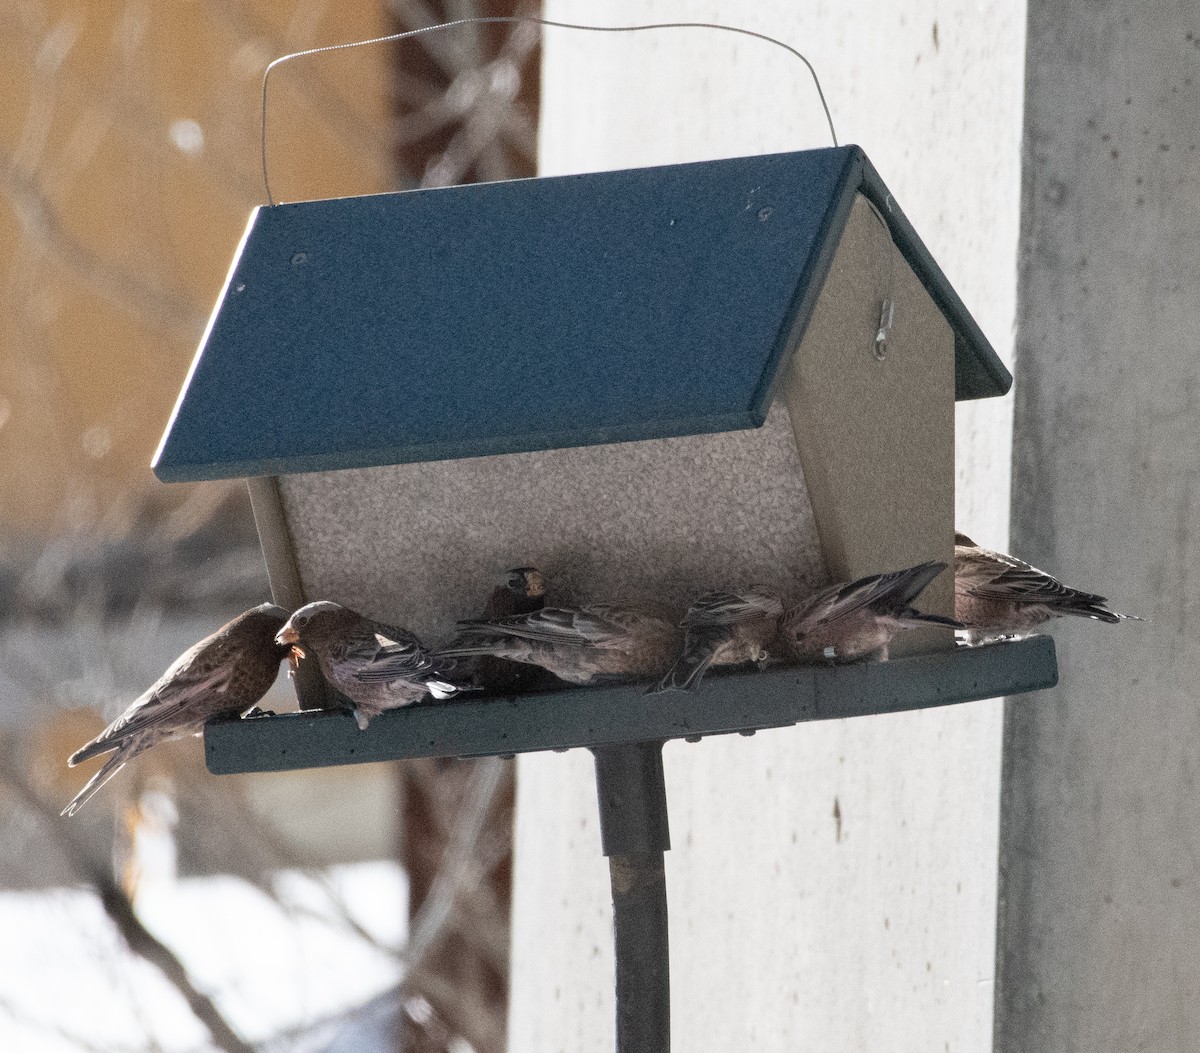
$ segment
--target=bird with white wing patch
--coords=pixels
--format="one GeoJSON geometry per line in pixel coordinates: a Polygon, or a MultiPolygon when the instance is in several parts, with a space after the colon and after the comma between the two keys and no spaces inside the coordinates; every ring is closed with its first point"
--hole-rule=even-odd
{"type": "Polygon", "coordinates": [[[365,730],[372,718],[387,710],[409,705],[431,695],[439,699],[452,698],[466,688],[449,679],[455,663],[432,654],[412,632],[375,621],[332,601],[316,601],[299,608],[279,631],[275,640],[291,648],[294,656],[303,659],[310,653],[317,660],[324,678],[351,703],[352,712],[360,730],[365,730]]]}

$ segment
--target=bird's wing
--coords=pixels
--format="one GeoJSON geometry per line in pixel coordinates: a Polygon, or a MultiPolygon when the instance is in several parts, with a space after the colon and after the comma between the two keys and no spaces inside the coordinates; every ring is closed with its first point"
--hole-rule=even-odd
{"type": "Polygon", "coordinates": [[[1010,567],[984,581],[970,584],[970,591],[981,596],[1003,597],[1014,602],[1024,603],[1057,605],[1067,601],[1073,604],[1102,605],[1108,601],[1101,595],[1083,592],[1067,586],[1050,575],[1030,566],[1019,568],[1010,567]]]}
{"type": "Polygon", "coordinates": [[[347,640],[337,657],[338,664],[347,663],[353,666],[353,678],[363,683],[385,683],[400,679],[417,680],[424,674],[435,674],[446,671],[421,644],[416,636],[406,630],[376,627],[374,631],[357,635],[347,640]]]}
{"type": "Polygon", "coordinates": [[[620,622],[618,609],[607,605],[596,605],[579,609],[547,608],[527,614],[497,620],[469,620],[459,623],[467,636],[495,634],[549,644],[604,647],[616,645],[627,640],[628,630],[620,622]]]}
{"type": "Polygon", "coordinates": [[[835,621],[855,611],[869,606],[885,595],[893,585],[894,581],[885,581],[892,575],[872,575],[847,584],[830,587],[813,598],[806,608],[815,619],[822,622],[835,621]]]}
{"type": "Polygon", "coordinates": [[[793,623],[800,622],[826,623],[838,620],[864,608],[868,608],[900,592],[903,602],[908,602],[934,577],[946,567],[944,563],[931,562],[897,571],[867,576],[846,584],[832,586],[804,602],[799,618],[792,618],[793,623]]]}
{"type": "Polygon", "coordinates": [[[782,605],[778,596],[765,591],[748,590],[742,593],[713,591],[704,594],[695,601],[684,616],[681,625],[690,628],[696,628],[734,625],[764,617],[776,617],[782,613],[782,605]]]}
{"type": "Polygon", "coordinates": [[[237,674],[236,664],[220,651],[206,646],[206,640],[195,645],[178,658],[155,683],[98,736],[75,752],[68,760],[69,766],[116,748],[133,737],[168,722],[175,721],[198,699],[228,692],[237,674]]]}

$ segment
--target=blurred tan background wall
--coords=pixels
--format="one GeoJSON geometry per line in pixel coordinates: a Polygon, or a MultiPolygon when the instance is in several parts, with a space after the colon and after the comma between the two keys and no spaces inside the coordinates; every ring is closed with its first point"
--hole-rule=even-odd
{"type": "MultiPolygon", "coordinates": [[[[5,40],[5,89],[0,95],[0,460],[3,528],[10,536],[84,532],[120,537],[147,513],[167,530],[184,531],[226,496],[229,487],[163,487],[147,467],[249,214],[264,199],[259,174],[259,84],[266,61],[291,50],[389,32],[395,25],[381,4],[216,0],[170,3],[66,2],[0,4],[0,34],[5,40]]],[[[393,186],[391,52],[385,45],[283,68],[273,84],[271,158],[278,196],[291,199],[381,191],[393,186]]]]}
{"type": "MultiPolygon", "coordinates": [[[[72,824],[56,814],[94,768],[66,769],[65,757],[123,709],[187,646],[270,593],[243,484],[160,484],[148,467],[253,207],[265,202],[260,166],[260,81],[268,61],[288,53],[476,16],[537,13],[538,4],[512,0],[0,0],[0,674],[0,910],[9,894],[90,887],[130,945],[103,969],[123,979],[131,1006],[143,996],[133,980],[138,956],[183,978],[196,966],[197,947],[180,942],[155,952],[132,928],[141,905],[143,844],[170,842],[171,878],[233,874],[273,897],[273,874],[373,861],[400,862],[413,913],[446,866],[464,800],[491,817],[467,849],[475,894],[463,892],[429,941],[422,967],[389,992],[355,988],[346,1026],[366,1027],[353,1048],[445,1050],[467,1039],[481,1053],[504,1046],[512,783],[510,770],[479,800],[468,770],[375,765],[236,779],[208,777],[197,742],[172,743],[129,765],[72,824]]],[[[274,200],[301,200],[533,174],[536,149],[539,33],[534,26],[476,26],[288,63],[271,77],[269,160],[274,200]]],[[[219,1047],[240,1052],[238,1038],[278,1026],[217,1000],[195,1012],[219,1047]]],[[[379,947],[343,901],[333,907],[352,943],[400,965],[404,946],[379,947]]],[[[0,968],[0,1048],[10,1048],[10,1017],[31,1013],[0,968]]],[[[87,1003],[56,1006],[36,1033],[74,1031],[87,1003]]],[[[403,888],[391,887],[388,901],[364,905],[383,917],[403,906],[403,888]]],[[[63,961],[91,937],[78,930],[60,938],[63,961]]],[[[267,703],[278,709],[294,705],[282,676],[267,703]]],[[[229,972],[206,978],[208,991],[243,983],[229,972]]]]}

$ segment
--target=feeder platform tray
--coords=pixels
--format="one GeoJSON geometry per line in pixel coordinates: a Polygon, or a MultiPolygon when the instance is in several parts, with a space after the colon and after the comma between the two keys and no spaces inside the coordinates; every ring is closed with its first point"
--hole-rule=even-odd
{"type": "Polygon", "coordinates": [[[275,771],[409,758],[507,756],[527,752],[684,739],[789,726],[800,722],[906,711],[1017,694],[1047,688],[1058,683],[1054,641],[1046,635],[1028,639],[895,659],[887,662],[821,667],[795,666],[708,676],[697,691],[646,695],[644,684],[588,688],[569,687],[510,698],[463,696],[451,702],[410,706],[378,715],[365,732],[360,732],[349,714],[319,709],[244,720],[228,719],[209,722],[205,735],[206,763],[213,774],[275,771]]]}

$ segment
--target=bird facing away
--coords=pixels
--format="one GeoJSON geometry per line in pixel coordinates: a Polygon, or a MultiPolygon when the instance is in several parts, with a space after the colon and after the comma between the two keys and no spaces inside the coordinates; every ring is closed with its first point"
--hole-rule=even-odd
{"type": "Polygon", "coordinates": [[[218,715],[240,715],[255,706],[275,681],[280,663],[290,649],[277,643],[274,637],[288,619],[288,612],[279,606],[264,604],[243,613],[183,653],[125,712],[96,737],[71,755],[67,763],[72,767],[90,758],[108,752],[113,754],[64,809],[62,815],[72,815],[131,759],[158,743],[201,733],[207,720],[218,715]]]}
{"type": "Polygon", "coordinates": [[[790,657],[803,663],[829,662],[847,662],[873,655],[886,661],[890,640],[901,630],[932,625],[959,628],[959,623],[951,619],[918,611],[910,605],[920,593],[948,564],[931,560],[900,571],[867,576],[846,584],[833,585],[809,597],[785,614],[781,624],[780,635],[783,647],[790,657]]]}
{"type": "Polygon", "coordinates": [[[751,662],[762,664],[769,658],[769,648],[775,640],[784,610],[781,596],[769,587],[756,585],[738,592],[713,591],[703,594],[690,606],[681,623],[685,633],[682,653],[668,672],[647,693],[694,689],[710,667],[739,665],[751,662]]]}
{"type": "Polygon", "coordinates": [[[276,635],[278,643],[290,646],[299,659],[311,654],[317,660],[324,678],[352,703],[352,712],[360,730],[365,730],[371,719],[381,712],[416,702],[430,694],[441,700],[456,696],[463,688],[447,678],[455,663],[433,656],[410,631],[377,622],[330,601],[316,601],[298,609],[276,635]]]}
{"type": "Polygon", "coordinates": [[[568,683],[584,685],[645,679],[663,674],[679,650],[682,634],[670,612],[658,606],[598,603],[574,609],[548,608],[527,614],[498,619],[461,620],[459,640],[439,654],[447,656],[490,655],[541,667],[568,683]]]}
{"type": "Polygon", "coordinates": [[[1010,555],[981,548],[964,534],[955,533],[955,616],[967,631],[968,642],[975,644],[1028,632],[1045,621],[1065,615],[1081,616],[1114,624],[1124,620],[1142,620],[1135,616],[1118,613],[1107,609],[1105,597],[1072,589],[1052,576],[1010,555]]]}
{"type": "MultiPolygon", "coordinates": [[[[536,567],[519,567],[507,571],[504,582],[494,588],[482,613],[483,619],[490,620],[535,612],[544,608],[546,590],[544,576],[536,567]]],[[[494,694],[520,694],[538,688],[548,677],[544,671],[530,665],[511,662],[487,654],[475,659],[474,678],[477,685],[494,694]]]]}

